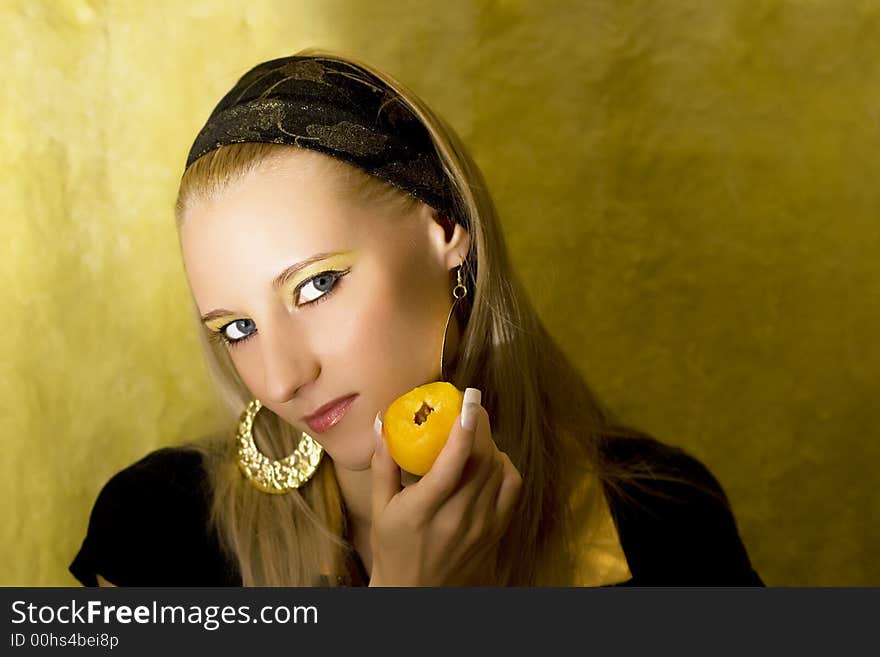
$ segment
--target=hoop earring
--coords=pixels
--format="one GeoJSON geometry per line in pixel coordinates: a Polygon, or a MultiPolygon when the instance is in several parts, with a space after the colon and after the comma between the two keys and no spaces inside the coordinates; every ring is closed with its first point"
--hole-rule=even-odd
{"type": "Polygon", "coordinates": [[[444,356],[446,340],[446,334],[448,329],[449,323],[456,305],[460,299],[467,295],[468,290],[464,283],[462,271],[464,264],[464,259],[457,269],[457,283],[451,292],[454,300],[446,321],[441,349],[440,366],[440,380],[445,382],[446,378],[444,372],[444,356]]]}
{"type": "Polygon", "coordinates": [[[270,459],[256,447],[253,436],[253,422],[262,405],[258,399],[254,399],[246,407],[240,418],[236,437],[238,466],[254,487],[263,492],[274,494],[284,494],[305,484],[316,472],[323,455],[323,448],[308,434],[302,431],[300,440],[294,452],[280,461],[270,459]]]}

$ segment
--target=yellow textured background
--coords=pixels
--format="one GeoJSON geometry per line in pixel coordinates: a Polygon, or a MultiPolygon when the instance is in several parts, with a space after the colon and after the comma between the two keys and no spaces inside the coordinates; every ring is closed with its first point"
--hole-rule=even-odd
{"type": "Polygon", "coordinates": [[[212,427],[214,408],[188,312],[171,208],[185,153],[214,103],[251,65],[313,44],[350,52],[397,76],[427,99],[458,129],[483,167],[502,213],[512,254],[541,313],[599,393],[625,420],[702,458],[726,487],[753,562],[771,585],[880,585],[880,496],[877,491],[880,303],[880,3],[762,0],[408,2],[223,0],[5,2],[0,10],[0,49],[4,65],[0,109],[3,340],[0,344],[3,428],[0,473],[0,583],[8,585],[73,585],[66,568],[81,541],[96,492],[113,473],[157,446],[176,443],[212,427]]]}

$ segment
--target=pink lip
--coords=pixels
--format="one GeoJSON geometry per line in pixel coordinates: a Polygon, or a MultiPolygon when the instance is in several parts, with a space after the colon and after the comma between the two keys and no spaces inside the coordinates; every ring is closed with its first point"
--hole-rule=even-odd
{"type": "Polygon", "coordinates": [[[357,395],[356,393],[343,398],[339,398],[321,407],[314,413],[304,418],[311,430],[315,433],[323,433],[340,421],[357,395]]]}

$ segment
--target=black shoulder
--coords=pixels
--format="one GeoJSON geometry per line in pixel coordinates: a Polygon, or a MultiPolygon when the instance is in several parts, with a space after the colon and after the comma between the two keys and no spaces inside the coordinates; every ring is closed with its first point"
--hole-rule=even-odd
{"type": "Polygon", "coordinates": [[[221,552],[216,534],[209,525],[210,490],[201,454],[192,448],[167,447],[152,452],[115,474],[102,488],[92,508],[86,538],[68,570],[84,585],[97,586],[96,573],[118,586],[190,586],[233,585],[235,578],[221,552]]]}
{"type": "Polygon", "coordinates": [[[637,478],[618,481],[616,486],[605,487],[619,535],[636,584],[680,586],[684,585],[759,586],[764,584],[753,568],[741,538],[729,500],[719,481],[704,464],[681,448],[666,444],[649,437],[615,438],[604,446],[606,457],[625,469],[638,474],[637,478]]]}

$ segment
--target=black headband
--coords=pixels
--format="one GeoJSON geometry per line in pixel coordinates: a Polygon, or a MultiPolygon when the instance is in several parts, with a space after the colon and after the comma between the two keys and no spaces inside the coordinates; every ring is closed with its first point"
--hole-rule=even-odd
{"type": "Polygon", "coordinates": [[[350,63],[325,57],[290,56],[259,64],[244,75],[220,101],[197,136],[187,158],[186,168],[204,154],[227,144],[249,142],[278,143],[304,147],[345,161],[409,193],[467,228],[456,207],[454,196],[428,131],[395,92],[372,74],[350,63]]]}

